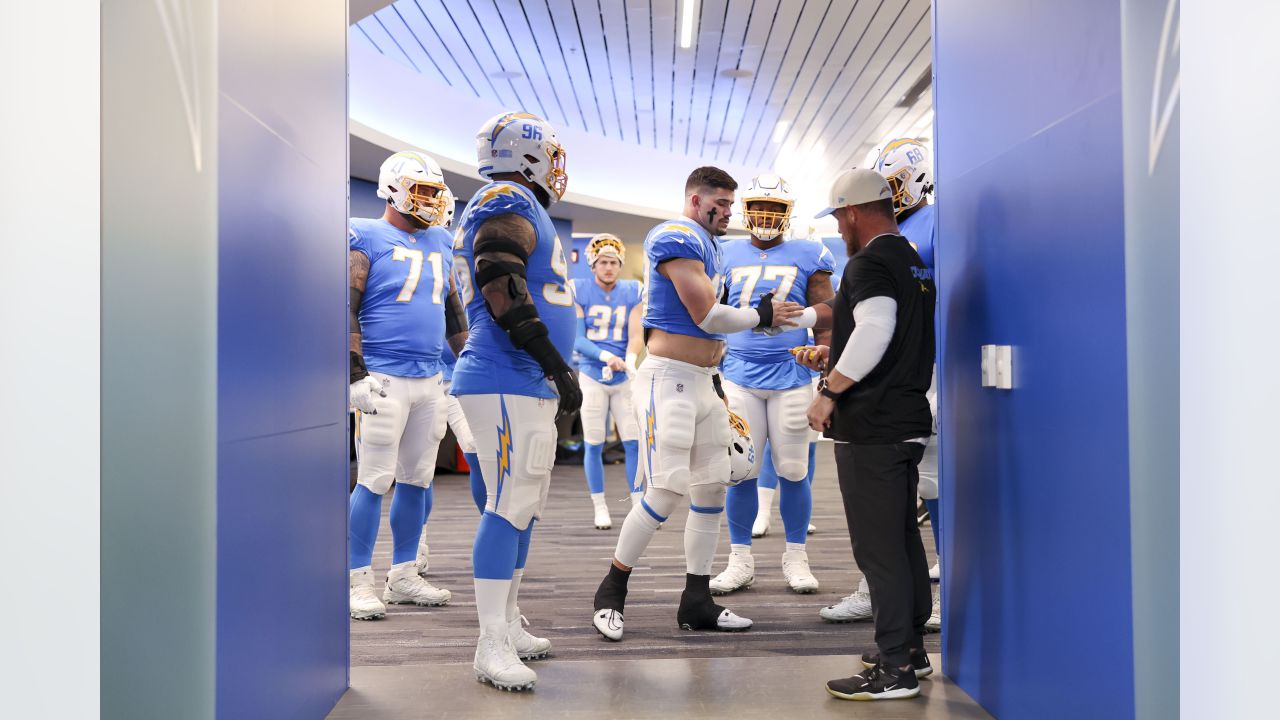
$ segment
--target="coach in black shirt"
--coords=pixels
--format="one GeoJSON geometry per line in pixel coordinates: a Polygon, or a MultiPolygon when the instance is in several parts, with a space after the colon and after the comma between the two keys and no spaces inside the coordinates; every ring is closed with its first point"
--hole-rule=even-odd
{"type": "Polygon", "coordinates": [[[926,393],[930,386],[934,357],[934,313],[936,294],[932,274],[910,243],[898,231],[889,186],[877,172],[858,168],[839,175],[832,187],[829,208],[819,215],[833,214],[850,255],[837,294],[831,301],[805,310],[802,324],[833,328],[830,348],[819,346],[797,356],[805,364],[828,372],[807,414],[811,426],[835,441],[837,469],[855,560],[868,579],[872,600],[878,652],[862,656],[866,670],[850,678],[829,681],[828,693],[846,699],[883,699],[918,696],[918,677],[932,672],[923,645],[924,626],[931,613],[931,592],[926,555],[916,521],[917,469],[932,430],[932,416],[926,393]]]}

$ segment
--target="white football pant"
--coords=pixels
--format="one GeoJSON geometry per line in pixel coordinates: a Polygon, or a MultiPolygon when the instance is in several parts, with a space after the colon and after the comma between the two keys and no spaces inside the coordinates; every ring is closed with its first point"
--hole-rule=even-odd
{"type": "Polygon", "coordinates": [[[518,530],[527,528],[531,520],[540,517],[547,499],[557,440],[555,421],[558,404],[557,398],[544,399],[518,395],[481,394],[458,397],[474,438],[478,457],[487,492],[486,510],[502,517],[518,530]]]}
{"type": "Polygon", "coordinates": [[[451,381],[445,381],[443,386],[447,399],[448,406],[447,419],[448,426],[453,432],[459,447],[464,454],[472,454],[476,452],[475,442],[458,398],[448,394],[451,385],[451,381]]]}
{"type": "Polygon", "coordinates": [[[445,433],[447,414],[441,374],[423,378],[389,376],[381,373],[371,373],[385,384],[387,396],[375,400],[376,414],[357,413],[357,436],[358,482],[377,495],[385,495],[394,480],[404,484],[428,488],[433,481],[439,444],[445,433]]]}
{"type": "Polygon", "coordinates": [[[650,355],[643,362],[632,382],[637,417],[645,433],[640,450],[640,469],[650,488],[667,490],[682,496],[688,494],[691,486],[712,484],[727,485],[730,473],[728,450],[732,437],[726,405],[715,390],[712,378],[719,370],[650,355]]]}
{"type": "Polygon", "coordinates": [[[585,443],[596,445],[604,444],[607,433],[607,418],[611,415],[618,428],[619,439],[623,441],[636,440],[639,436],[637,423],[632,400],[632,381],[628,379],[613,385],[606,385],[596,381],[581,371],[579,377],[583,398],[580,412],[585,443]]]}
{"type": "Polygon", "coordinates": [[[813,397],[813,389],[809,384],[787,390],[768,390],[748,388],[726,381],[725,387],[731,409],[748,423],[756,459],[750,477],[758,477],[763,457],[766,440],[770,442],[775,471],[780,478],[794,482],[803,481],[807,475],[810,434],[807,418],[807,411],[813,397]]]}

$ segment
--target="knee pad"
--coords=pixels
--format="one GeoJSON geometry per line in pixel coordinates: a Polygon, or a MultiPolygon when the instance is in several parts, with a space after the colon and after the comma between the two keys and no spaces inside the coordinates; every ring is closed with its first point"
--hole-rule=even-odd
{"type": "Polygon", "coordinates": [[[651,487],[644,494],[643,501],[654,512],[664,518],[669,517],[679,505],[682,496],[674,491],[651,487]]]}
{"type": "Polygon", "coordinates": [[[705,508],[724,508],[728,487],[722,484],[701,484],[691,487],[689,492],[690,504],[705,508]]]}

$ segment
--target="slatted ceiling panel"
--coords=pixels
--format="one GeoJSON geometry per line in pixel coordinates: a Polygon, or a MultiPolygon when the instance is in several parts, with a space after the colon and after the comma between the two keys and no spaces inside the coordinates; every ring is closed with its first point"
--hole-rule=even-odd
{"type": "MultiPolygon", "coordinates": [[[[607,136],[609,135],[598,90],[593,83],[593,74],[587,64],[588,59],[583,49],[573,3],[566,0],[545,0],[544,5],[549,15],[552,30],[557,41],[584,119],[584,124],[580,129],[607,136]]],[[[529,0],[531,5],[538,0],[529,0]]]]}
{"type": "Polygon", "coordinates": [[[779,142],[774,143],[771,130],[769,139],[761,144],[758,154],[747,159],[749,163],[760,165],[767,159],[776,157],[777,148],[789,146],[809,149],[796,143],[799,133],[794,131],[825,95],[826,91],[841,73],[844,58],[855,48],[860,34],[853,23],[858,9],[858,5],[850,5],[846,13],[838,6],[833,6],[819,25],[819,30],[810,48],[808,57],[804,58],[796,75],[786,92],[779,117],[789,122],[786,131],[779,142]]]}
{"type": "Polygon", "coordinates": [[[728,104],[734,87],[738,80],[723,73],[737,68],[741,57],[750,14],[751,0],[732,0],[727,3],[716,67],[706,105],[706,114],[703,122],[699,153],[704,156],[711,156],[719,146],[724,132],[724,121],[728,104]]]}
{"type": "MultiPolygon", "coordinates": [[[[526,48],[518,47],[513,40],[512,34],[524,21],[520,13],[511,11],[505,2],[500,6],[493,0],[465,0],[465,7],[471,10],[480,30],[479,37],[467,38],[471,42],[485,42],[497,56],[503,72],[520,74],[506,79],[516,94],[517,109],[545,116],[549,109],[557,109],[553,95],[540,93],[534,82],[541,84],[543,75],[537,65],[528,67],[539,59],[536,50],[533,46],[526,48]]],[[[456,0],[419,0],[439,3],[455,14],[465,11],[456,0]]]]}
{"type": "Polygon", "coordinates": [[[720,50],[724,37],[724,29],[728,5],[727,0],[701,0],[701,20],[697,30],[698,40],[688,52],[694,52],[694,73],[691,80],[683,149],[684,154],[700,155],[704,150],[708,117],[707,112],[714,84],[719,78],[718,73],[720,50]]]}
{"type": "MultiPolygon", "coordinates": [[[[821,112],[805,142],[816,142],[819,137],[837,140],[831,147],[846,146],[856,143],[867,130],[859,128],[856,116],[859,107],[865,104],[893,58],[899,55],[914,30],[922,26],[921,17],[915,16],[912,6],[903,7],[893,22],[877,40],[870,55],[859,65],[852,83],[837,97],[821,112]]],[[[843,163],[834,167],[844,167],[843,163]]]]}
{"type": "Polygon", "coordinates": [[[673,80],[675,55],[678,51],[677,26],[677,0],[651,0],[651,27],[654,103],[652,114],[655,128],[655,149],[672,151],[672,137],[676,126],[673,121],[672,110],[675,102],[673,95],[675,84],[673,80]]]}
{"type": "MultiPolygon", "coordinates": [[[[549,25],[543,4],[522,4],[518,7],[505,11],[502,15],[503,29],[509,34],[509,41],[497,36],[493,42],[506,42],[518,48],[526,48],[518,55],[522,66],[506,70],[526,73],[522,79],[530,85],[540,100],[538,107],[545,108],[545,118],[555,126],[580,127],[582,122],[562,54],[552,32],[540,32],[534,28],[549,25]],[[540,10],[543,14],[537,21],[535,17],[540,10]]],[[[532,106],[525,102],[517,102],[506,107],[522,110],[532,106]]],[[[505,3],[498,7],[505,9],[505,3]]],[[[491,0],[471,0],[487,2],[491,0]]]]}
{"type": "Polygon", "coordinates": [[[566,126],[587,130],[592,126],[595,117],[590,86],[576,84],[569,65],[569,60],[560,42],[547,3],[535,1],[521,2],[520,6],[531,37],[535,39],[533,46],[546,74],[544,80],[552,89],[552,95],[557,101],[557,107],[563,107],[566,126]]]}
{"type": "Polygon", "coordinates": [[[737,128],[731,145],[726,148],[724,158],[729,162],[737,162],[745,151],[745,133],[755,126],[764,110],[767,95],[774,76],[778,71],[782,62],[787,41],[792,37],[793,25],[803,8],[803,3],[797,3],[790,0],[782,0],[768,13],[755,12],[747,35],[756,41],[746,50],[752,53],[752,64],[743,66],[753,70],[753,75],[736,88],[730,104],[730,122],[736,120],[737,128]],[[760,30],[764,31],[763,40],[760,35],[760,30]]]}
{"type": "MultiPolygon", "coordinates": [[[[758,110],[747,103],[759,76],[766,49],[772,46],[770,42],[778,26],[774,18],[779,12],[779,0],[755,0],[749,10],[749,20],[736,67],[752,71],[751,77],[736,79],[730,89],[730,98],[723,114],[721,138],[733,140],[747,118],[758,110]]],[[[714,148],[714,159],[719,162],[722,156],[727,160],[735,147],[732,143],[714,148]]]]}
{"type": "Polygon", "coordinates": [[[639,144],[639,134],[636,115],[636,106],[629,39],[628,19],[625,0],[597,0],[598,16],[613,92],[617,100],[615,105],[620,137],[627,142],[639,144]]]}
{"type": "Polygon", "coordinates": [[[573,128],[646,147],[767,169],[786,164],[825,171],[861,161],[870,145],[890,135],[926,135],[932,131],[931,95],[927,90],[907,109],[896,104],[929,64],[929,0],[698,0],[694,48],[678,48],[680,0],[400,0],[359,21],[351,33],[354,44],[364,44],[422,74],[428,82],[443,83],[506,107],[538,113],[558,127],[573,128]],[[779,119],[788,123],[780,143],[772,140],[779,119]],[[744,79],[722,74],[734,69],[751,71],[744,79]]]}
{"type": "MultiPolygon", "coordinates": [[[[762,143],[769,141],[774,127],[780,116],[784,98],[779,98],[780,88],[786,88],[794,77],[816,31],[821,18],[826,15],[831,3],[818,1],[810,2],[806,1],[799,8],[798,16],[786,19],[780,11],[776,20],[779,30],[766,52],[759,80],[751,96],[756,111],[746,117],[735,141],[735,150],[732,161],[743,163],[756,154],[762,143]]],[[[788,2],[782,5],[794,7],[794,3],[788,2]]]]}
{"type": "Polygon", "coordinates": [[[761,163],[776,163],[778,150],[790,143],[792,147],[812,148],[819,137],[814,132],[815,121],[842,110],[832,102],[844,93],[858,75],[858,69],[870,58],[879,38],[892,25],[894,17],[906,5],[906,0],[893,0],[874,2],[865,0],[857,3],[846,17],[839,40],[833,44],[832,51],[779,142],[767,145],[761,163]]]}
{"type": "MultiPolygon", "coordinates": [[[[857,128],[865,137],[884,115],[888,113],[902,96],[928,67],[931,61],[929,38],[931,28],[923,21],[916,28],[901,49],[895,55],[858,105],[853,109],[850,120],[852,127],[857,128]]],[[[856,160],[850,152],[840,166],[846,166],[856,160]]]]}
{"type": "MultiPolygon", "coordinates": [[[[592,83],[599,100],[606,128],[605,136],[632,142],[636,134],[626,131],[629,125],[633,126],[630,98],[618,92],[617,86],[621,79],[614,64],[612,54],[618,51],[617,47],[610,47],[609,31],[603,26],[602,9],[598,0],[573,3],[576,9],[575,17],[579,30],[592,79],[592,83]],[[628,112],[626,121],[620,105],[626,101],[628,112]]],[[[625,24],[612,31],[620,47],[625,48],[625,24]]]]}
{"type": "Polygon", "coordinates": [[[633,100],[632,111],[635,118],[637,133],[636,144],[653,147],[656,142],[654,130],[653,107],[653,67],[651,49],[649,0],[626,0],[625,10],[628,50],[633,100]]]}
{"type": "Polygon", "coordinates": [[[438,4],[429,0],[417,0],[399,5],[392,5],[409,28],[434,56],[444,56],[461,70],[462,75],[468,79],[469,86],[477,96],[501,102],[514,96],[511,89],[493,81],[489,74],[499,68],[496,57],[490,52],[474,47],[468,43],[455,19],[438,4]],[[432,38],[436,44],[428,44],[432,38]]]}

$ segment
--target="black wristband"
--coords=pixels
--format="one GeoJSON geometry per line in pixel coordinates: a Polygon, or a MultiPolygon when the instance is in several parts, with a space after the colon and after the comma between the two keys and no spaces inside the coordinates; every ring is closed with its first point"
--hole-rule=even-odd
{"type": "Polygon", "coordinates": [[[759,303],[755,309],[759,315],[760,319],[756,328],[767,328],[773,326],[773,302],[774,292],[771,291],[761,296],[759,303]]]}
{"type": "Polygon", "coordinates": [[[353,350],[350,353],[350,383],[354,383],[363,378],[369,376],[365,362],[361,354],[353,350]]]}

